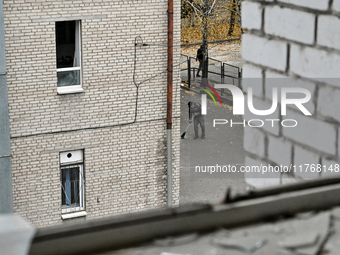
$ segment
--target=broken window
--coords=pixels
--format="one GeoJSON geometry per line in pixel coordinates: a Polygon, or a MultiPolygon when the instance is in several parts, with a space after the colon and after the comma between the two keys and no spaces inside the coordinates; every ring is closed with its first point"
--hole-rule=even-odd
{"type": "Polygon", "coordinates": [[[85,209],[84,204],[84,182],[83,159],[83,153],[80,149],[79,151],[73,151],[60,153],[61,173],[61,183],[62,213],[67,213],[80,211],[85,209]]]}

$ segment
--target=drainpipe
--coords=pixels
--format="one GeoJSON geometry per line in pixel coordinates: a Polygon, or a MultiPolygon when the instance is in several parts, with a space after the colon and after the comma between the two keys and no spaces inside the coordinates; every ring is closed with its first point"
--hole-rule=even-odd
{"type": "Polygon", "coordinates": [[[173,0],[168,0],[168,50],[167,73],[167,178],[168,182],[167,189],[167,195],[168,207],[172,207],[172,102],[173,80],[173,0]]]}
{"type": "Polygon", "coordinates": [[[13,213],[12,183],[11,160],[10,138],[9,121],[8,100],[6,66],[5,37],[4,30],[4,22],[3,5],[3,1],[0,1],[0,214],[5,213],[13,213]]]}

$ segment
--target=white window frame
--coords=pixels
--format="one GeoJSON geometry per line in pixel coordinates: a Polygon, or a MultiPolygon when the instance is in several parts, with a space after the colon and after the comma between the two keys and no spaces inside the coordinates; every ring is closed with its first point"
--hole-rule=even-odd
{"type": "MultiPolygon", "coordinates": [[[[66,208],[62,208],[62,218],[65,219],[84,216],[87,214],[85,210],[85,188],[84,181],[85,183],[84,169],[83,154],[83,150],[78,150],[74,151],[60,152],[60,176],[61,196],[63,196],[64,189],[62,181],[62,173],[63,169],[73,167],[79,167],[79,206],[66,208]]],[[[62,200],[61,202],[61,208],[62,206],[62,200]]]]}
{"type": "Polygon", "coordinates": [[[73,67],[61,68],[57,68],[56,70],[57,74],[58,72],[73,71],[79,71],[79,75],[80,83],[79,85],[59,86],[57,86],[57,93],[60,94],[79,93],[84,91],[82,87],[82,52],[81,31],[81,20],[74,20],[76,25],[75,28],[75,47],[77,52],[76,56],[78,57],[73,60],[77,62],[77,66],[73,67]]]}

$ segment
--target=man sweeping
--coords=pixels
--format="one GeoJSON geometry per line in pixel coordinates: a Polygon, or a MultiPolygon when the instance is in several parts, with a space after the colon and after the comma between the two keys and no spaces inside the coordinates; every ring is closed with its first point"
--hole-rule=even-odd
{"type": "Polygon", "coordinates": [[[190,102],[188,103],[189,113],[189,123],[191,123],[193,118],[194,122],[194,128],[195,134],[194,139],[197,139],[198,137],[198,125],[200,125],[202,133],[201,138],[201,139],[205,139],[205,122],[204,117],[201,113],[201,105],[198,103],[194,102],[190,102]]]}

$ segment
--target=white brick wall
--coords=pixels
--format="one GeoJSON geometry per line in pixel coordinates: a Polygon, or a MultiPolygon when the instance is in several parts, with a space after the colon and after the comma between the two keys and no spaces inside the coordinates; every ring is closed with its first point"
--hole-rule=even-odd
{"type": "Polygon", "coordinates": [[[291,9],[278,7],[279,6],[268,6],[265,10],[265,24],[264,29],[265,33],[277,36],[291,40],[308,44],[313,44],[314,40],[315,22],[315,15],[308,13],[291,9]]]}
{"type": "Polygon", "coordinates": [[[261,65],[266,66],[270,66],[275,69],[285,71],[287,63],[287,43],[276,40],[270,40],[249,34],[244,34],[242,37],[242,55],[244,59],[250,62],[261,65]]]}
{"type": "Polygon", "coordinates": [[[262,10],[263,10],[260,4],[259,3],[251,2],[245,2],[242,7],[242,13],[246,13],[248,15],[243,15],[241,16],[242,20],[242,26],[247,29],[261,29],[262,23],[262,10]]]}
{"type": "Polygon", "coordinates": [[[320,163],[319,160],[320,156],[315,153],[296,145],[295,147],[294,145],[294,165],[296,166],[296,170],[295,175],[300,177],[304,179],[317,178],[321,177],[320,176],[320,175],[317,171],[313,172],[307,169],[307,172],[306,169],[306,165],[304,164],[312,164],[316,165],[320,163]]]}
{"type": "Polygon", "coordinates": [[[318,45],[324,46],[340,50],[340,18],[338,17],[333,16],[329,15],[320,15],[318,18],[318,22],[317,41],[318,45]]]}
{"type": "Polygon", "coordinates": [[[309,47],[304,47],[293,44],[291,45],[290,60],[290,68],[291,72],[297,75],[302,76],[308,78],[318,78],[322,80],[329,78],[339,78],[340,74],[338,69],[338,65],[340,61],[340,55],[335,52],[330,52],[323,50],[313,48],[309,47]]]}
{"type": "Polygon", "coordinates": [[[339,162],[340,161],[329,160],[331,159],[322,158],[322,162],[323,170],[321,173],[321,176],[324,177],[329,177],[327,178],[334,177],[338,177],[340,173],[339,162]]]}
{"type": "Polygon", "coordinates": [[[298,120],[298,125],[293,128],[287,128],[283,129],[283,135],[295,141],[309,146],[316,149],[320,152],[328,153],[329,154],[334,155],[336,151],[336,132],[335,128],[332,124],[306,116],[287,110],[287,116],[284,116],[284,119],[293,119],[298,120]]]}
{"type": "MultiPolygon", "coordinates": [[[[260,188],[268,186],[273,186],[281,184],[281,180],[280,179],[281,177],[279,173],[273,172],[261,173],[263,172],[245,172],[245,177],[248,183],[254,187],[260,188]]],[[[246,157],[245,161],[245,165],[248,166],[257,166],[259,167],[268,164],[265,162],[260,160],[256,160],[252,158],[248,157],[246,157]]]]}
{"type": "Polygon", "coordinates": [[[260,157],[264,157],[265,155],[265,135],[260,131],[256,128],[251,128],[246,126],[244,136],[244,147],[247,151],[260,157]]]}
{"type": "MultiPolygon", "coordinates": [[[[246,106],[245,111],[244,119],[248,121],[251,120],[255,120],[257,121],[251,121],[249,124],[253,126],[260,126],[262,123],[257,120],[261,120],[262,120],[264,124],[262,128],[268,132],[274,135],[279,135],[280,129],[280,109],[278,106],[276,109],[272,114],[260,116],[253,114],[246,106]]],[[[253,97],[253,107],[257,110],[267,110],[271,109],[272,105],[273,105],[271,101],[268,100],[266,101],[259,100],[257,97],[253,97]]],[[[250,79],[250,80],[253,85],[257,83],[253,81],[255,79],[250,79]]],[[[247,94],[246,99],[248,103],[248,95],[247,94]]],[[[253,90],[257,88],[255,86],[255,88],[253,90]]],[[[254,128],[252,129],[256,129],[258,128],[254,128]]]]}
{"type": "Polygon", "coordinates": [[[257,89],[252,90],[254,94],[259,97],[262,97],[263,93],[263,90],[262,69],[250,64],[244,64],[242,70],[242,75],[244,79],[242,81],[242,90],[246,92],[248,87],[252,87],[257,89]]]}
{"type": "MultiPolygon", "coordinates": [[[[282,75],[271,71],[267,71],[266,73],[265,86],[265,96],[268,100],[272,100],[273,94],[272,90],[274,87],[277,88],[280,93],[280,88],[287,87],[297,87],[307,89],[311,94],[312,98],[314,97],[315,89],[316,87],[314,83],[312,82],[298,79],[290,78],[287,76],[282,75]]],[[[312,114],[314,114],[315,110],[315,105],[313,101],[314,100],[311,100],[304,104],[304,105],[307,110],[312,114]]],[[[297,94],[290,93],[287,98],[298,98],[301,96],[297,94]]],[[[296,110],[298,110],[298,108],[294,105],[290,104],[286,107],[296,110]]],[[[281,97],[279,94],[278,99],[278,101],[281,102],[281,97]]]]}
{"type": "Polygon", "coordinates": [[[340,12],[340,0],[333,0],[333,9],[338,12],[340,12]]]}
{"type": "Polygon", "coordinates": [[[340,94],[340,90],[329,86],[325,87],[321,87],[319,90],[318,97],[318,104],[317,102],[318,108],[318,112],[322,114],[323,116],[330,117],[338,121],[340,121],[340,110],[339,112],[340,106],[340,100],[339,102],[340,94]]]}
{"type": "Polygon", "coordinates": [[[262,69],[250,64],[244,64],[244,66],[242,68],[242,74],[243,78],[262,78],[262,74],[263,70],[262,69]]]}
{"type": "Polygon", "coordinates": [[[268,156],[267,158],[271,161],[279,165],[288,166],[291,164],[292,146],[289,142],[285,141],[281,138],[277,138],[269,135],[268,140],[268,156]]]}
{"type": "MultiPolygon", "coordinates": [[[[246,72],[254,76],[254,73],[264,74],[262,87],[248,83],[247,87],[251,86],[259,91],[254,92],[254,101],[258,105],[271,105],[273,88],[292,87],[306,88],[311,94],[311,100],[304,105],[312,115],[306,117],[295,105],[287,105],[287,116],[278,116],[279,120],[295,119],[298,123],[296,127],[286,127],[280,126],[276,129],[269,129],[265,126],[255,131],[249,128],[245,128],[245,136],[252,146],[244,145],[250,159],[246,160],[247,164],[271,163],[275,165],[292,162],[298,170],[299,165],[308,164],[321,164],[322,167],[333,166],[340,162],[340,116],[339,112],[340,104],[340,74],[339,70],[340,60],[339,46],[340,42],[340,1],[318,0],[280,0],[268,2],[263,0],[258,0],[256,9],[264,9],[261,29],[249,30],[243,38],[243,56],[246,61],[246,72]],[[266,155],[254,153],[257,148],[266,155]]],[[[299,179],[305,179],[332,176],[339,176],[340,171],[331,173],[327,172],[306,171],[298,171],[289,173],[299,179]]],[[[254,179],[248,176],[247,181],[255,186],[268,185],[266,178],[258,178],[255,184],[254,179]]],[[[247,10],[241,15],[250,15],[251,10],[247,10]]],[[[295,94],[288,94],[288,98],[295,98],[295,94]]],[[[246,118],[255,117],[246,115],[246,118]]],[[[277,181],[283,176],[279,175],[277,181]]]]}
{"type": "Polygon", "coordinates": [[[310,8],[318,10],[327,10],[329,1],[327,0],[298,0],[300,1],[292,0],[279,0],[279,2],[295,5],[293,6],[296,6],[310,8]]]}

